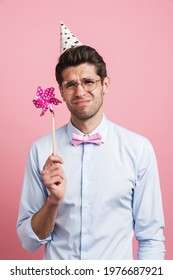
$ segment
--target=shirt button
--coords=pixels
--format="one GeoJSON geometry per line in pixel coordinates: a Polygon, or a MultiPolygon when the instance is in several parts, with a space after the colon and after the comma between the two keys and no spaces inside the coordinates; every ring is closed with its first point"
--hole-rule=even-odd
{"type": "Polygon", "coordinates": [[[85,254],[83,257],[84,260],[87,260],[88,258],[87,254],[86,256],[85,254]]]}

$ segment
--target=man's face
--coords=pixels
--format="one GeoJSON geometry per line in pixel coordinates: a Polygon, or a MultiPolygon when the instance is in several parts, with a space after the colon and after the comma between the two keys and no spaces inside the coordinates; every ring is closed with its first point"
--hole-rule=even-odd
{"type": "Polygon", "coordinates": [[[68,108],[71,113],[72,117],[74,117],[80,120],[86,120],[91,118],[95,115],[102,110],[103,98],[104,93],[107,91],[108,85],[108,78],[105,78],[102,85],[100,78],[96,73],[96,70],[94,65],[88,63],[84,63],[74,67],[69,67],[62,71],[63,82],[62,85],[67,83],[70,85],[74,83],[80,83],[83,81],[91,79],[96,81],[96,88],[91,91],[87,91],[83,88],[81,84],[77,85],[74,89],[73,93],[68,94],[65,90],[61,89],[61,94],[64,101],[65,101],[68,108]]]}

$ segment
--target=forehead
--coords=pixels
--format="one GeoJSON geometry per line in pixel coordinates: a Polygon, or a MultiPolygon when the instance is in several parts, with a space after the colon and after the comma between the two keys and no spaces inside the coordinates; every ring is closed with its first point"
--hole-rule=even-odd
{"type": "Polygon", "coordinates": [[[62,76],[64,81],[67,80],[72,80],[81,79],[87,77],[91,77],[96,78],[99,76],[96,73],[96,69],[95,65],[88,63],[84,63],[77,66],[70,66],[63,70],[62,72],[62,76]]]}

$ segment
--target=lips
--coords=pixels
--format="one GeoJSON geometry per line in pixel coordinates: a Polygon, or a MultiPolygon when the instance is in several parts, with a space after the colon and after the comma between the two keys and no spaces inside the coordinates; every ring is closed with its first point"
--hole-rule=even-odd
{"type": "Polygon", "coordinates": [[[87,104],[92,100],[88,99],[78,99],[80,100],[76,100],[72,102],[74,105],[86,105],[87,104]]]}

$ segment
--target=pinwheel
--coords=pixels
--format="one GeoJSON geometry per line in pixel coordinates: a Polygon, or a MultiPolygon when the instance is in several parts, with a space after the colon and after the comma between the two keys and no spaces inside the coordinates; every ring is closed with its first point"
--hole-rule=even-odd
{"type": "Polygon", "coordinates": [[[48,88],[44,90],[39,86],[37,89],[36,95],[36,99],[33,100],[33,102],[36,108],[42,108],[42,112],[41,112],[40,116],[43,116],[48,109],[49,109],[51,113],[52,123],[52,140],[53,150],[53,154],[56,154],[55,136],[55,123],[54,114],[53,105],[58,105],[61,103],[62,103],[59,99],[55,98],[54,88],[52,87],[48,88]]]}

